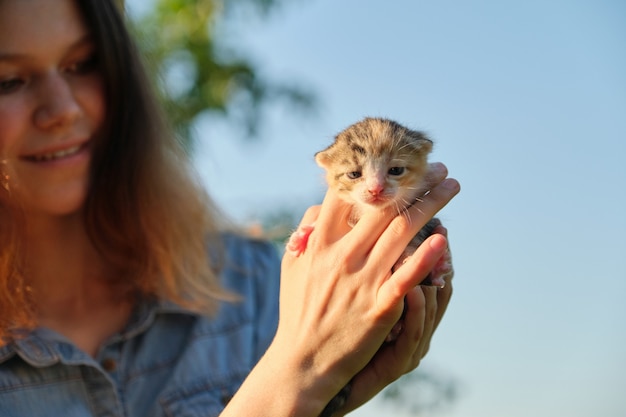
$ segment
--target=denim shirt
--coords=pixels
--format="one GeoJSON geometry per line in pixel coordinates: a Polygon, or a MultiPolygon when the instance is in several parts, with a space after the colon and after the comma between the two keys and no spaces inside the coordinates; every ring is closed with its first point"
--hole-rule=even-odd
{"type": "Polygon", "coordinates": [[[171,417],[217,416],[234,394],[271,341],[277,325],[280,264],[277,251],[270,243],[227,235],[224,239],[227,261],[222,273],[223,285],[243,296],[240,302],[222,303],[216,316],[209,317],[201,316],[170,303],[144,300],[137,305],[125,330],[103,344],[95,358],[83,352],[61,335],[45,328],[36,328],[25,337],[0,348],[0,417],[39,417],[48,416],[81,417],[138,416],[171,417]]]}

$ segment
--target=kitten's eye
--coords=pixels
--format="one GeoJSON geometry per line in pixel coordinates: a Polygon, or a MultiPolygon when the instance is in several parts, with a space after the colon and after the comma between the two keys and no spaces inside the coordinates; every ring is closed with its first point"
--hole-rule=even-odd
{"type": "Polygon", "coordinates": [[[362,175],[363,174],[359,171],[354,171],[346,174],[348,178],[353,179],[357,179],[361,177],[362,175]]]}
{"type": "Polygon", "coordinates": [[[388,174],[394,176],[398,176],[404,173],[405,168],[403,167],[393,167],[388,170],[388,174]]]}

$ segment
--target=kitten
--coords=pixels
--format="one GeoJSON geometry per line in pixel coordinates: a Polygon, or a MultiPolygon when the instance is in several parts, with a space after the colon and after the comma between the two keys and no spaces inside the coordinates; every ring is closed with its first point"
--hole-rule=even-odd
{"type": "MultiPolygon", "coordinates": [[[[408,207],[414,204],[428,191],[424,180],[428,166],[427,157],[432,149],[432,142],[424,133],[409,129],[392,120],[380,118],[367,118],[350,126],[337,135],[333,144],[315,155],[316,163],[326,170],[326,178],[329,188],[334,189],[341,198],[353,206],[348,222],[352,227],[364,213],[371,210],[384,212],[390,210],[399,215],[405,214],[408,207]]],[[[305,249],[308,238],[315,225],[302,225],[292,234],[286,246],[286,251],[298,257],[305,249]]],[[[393,268],[397,269],[433,231],[440,223],[438,219],[432,219],[413,239],[393,268]]],[[[445,283],[439,281],[431,284],[441,286],[445,283]]]]}
{"type": "MultiPolygon", "coordinates": [[[[367,118],[350,126],[337,135],[333,144],[314,155],[318,165],[325,169],[328,186],[353,207],[348,221],[351,226],[355,225],[363,214],[371,210],[383,212],[390,210],[399,215],[404,215],[409,207],[420,201],[420,197],[427,193],[425,178],[428,166],[427,157],[432,149],[432,141],[421,132],[409,129],[392,120],[380,118],[367,118]]],[[[396,270],[434,230],[441,222],[435,218],[427,223],[411,241],[392,269],[396,270]]],[[[294,256],[299,256],[306,248],[308,237],[314,229],[314,224],[300,226],[291,236],[285,249],[294,256]]],[[[348,383],[327,405],[319,417],[330,417],[346,403],[351,390],[351,383],[348,383]]],[[[384,341],[391,344],[400,334],[403,328],[404,314],[384,341]]],[[[421,284],[442,286],[446,283],[439,275],[436,279],[427,278],[421,284]]]]}

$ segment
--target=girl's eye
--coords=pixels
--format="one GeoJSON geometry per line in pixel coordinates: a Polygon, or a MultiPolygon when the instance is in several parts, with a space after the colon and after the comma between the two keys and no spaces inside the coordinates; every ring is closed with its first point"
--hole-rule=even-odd
{"type": "Polygon", "coordinates": [[[359,171],[352,171],[354,172],[349,172],[346,174],[348,178],[353,179],[357,179],[361,177],[362,175],[363,174],[359,171]]]}
{"type": "Polygon", "coordinates": [[[405,168],[403,167],[393,167],[388,170],[388,174],[394,176],[398,176],[404,173],[405,168]]]}
{"type": "Polygon", "coordinates": [[[66,69],[70,72],[77,74],[86,74],[91,72],[97,69],[97,65],[98,63],[95,55],[91,55],[86,59],[78,61],[73,64],[66,69]]]}
{"type": "Polygon", "coordinates": [[[17,91],[24,83],[24,81],[18,78],[2,80],[0,82],[0,94],[8,94],[17,91]]]}

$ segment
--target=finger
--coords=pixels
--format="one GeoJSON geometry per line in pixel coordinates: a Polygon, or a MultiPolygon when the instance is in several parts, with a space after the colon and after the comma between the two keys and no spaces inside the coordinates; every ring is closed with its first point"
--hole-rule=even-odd
{"type": "MultiPolygon", "coordinates": [[[[431,281],[433,285],[440,287],[444,287],[447,282],[451,281],[454,273],[452,263],[451,255],[449,246],[450,244],[448,242],[448,247],[444,254],[439,260],[430,274],[431,281]]],[[[439,224],[432,232],[441,234],[447,238],[447,229],[439,224]]]]}
{"type": "Polygon", "coordinates": [[[315,223],[319,215],[321,209],[321,205],[315,205],[317,206],[312,206],[307,209],[304,214],[300,222],[299,226],[303,226],[308,225],[315,223]]]}
{"type": "Polygon", "coordinates": [[[435,328],[437,328],[444,314],[451,299],[453,292],[453,285],[451,280],[446,280],[446,285],[442,288],[437,288],[437,303],[438,307],[435,325],[435,328]]]}
{"type": "Polygon", "coordinates": [[[416,352],[423,336],[424,322],[426,315],[426,300],[422,291],[418,288],[414,288],[406,296],[407,310],[407,316],[404,330],[393,343],[384,344],[372,360],[352,381],[352,391],[345,406],[341,411],[349,411],[359,406],[386,386],[417,366],[415,362],[416,352]]]}
{"type": "Polygon", "coordinates": [[[411,240],[424,225],[460,191],[460,184],[454,179],[449,178],[444,180],[432,189],[430,193],[420,202],[407,209],[406,215],[395,217],[383,232],[373,248],[370,256],[378,262],[382,262],[393,265],[411,240]]]}
{"type": "Polygon", "coordinates": [[[320,244],[326,244],[335,242],[351,230],[351,228],[348,223],[348,219],[351,211],[351,206],[343,200],[333,191],[329,189],[327,192],[320,208],[316,223],[316,238],[319,239],[320,244]]]}
{"type": "Polygon", "coordinates": [[[412,289],[406,296],[407,310],[405,317],[405,336],[408,342],[411,342],[413,346],[409,353],[413,357],[415,356],[415,352],[419,349],[419,345],[425,333],[425,321],[427,317],[427,313],[426,308],[427,304],[427,300],[419,286],[412,289]]]}
{"type": "Polygon", "coordinates": [[[383,311],[394,308],[403,298],[409,291],[423,281],[443,254],[447,246],[446,238],[441,235],[431,235],[422,245],[420,245],[413,254],[406,259],[405,263],[392,274],[390,278],[380,284],[377,301],[379,308],[383,311]]]}
{"type": "MultiPolygon", "coordinates": [[[[394,218],[404,218],[407,216],[398,216],[396,210],[387,210],[381,211],[375,210],[371,210],[362,216],[350,235],[350,239],[359,242],[359,246],[363,254],[369,253],[371,249],[377,242],[383,233],[389,228],[390,224],[394,218]]],[[[447,175],[447,169],[445,165],[441,163],[429,164],[429,169],[426,175],[426,180],[429,189],[444,180],[447,175]]],[[[405,243],[399,244],[397,239],[393,239],[393,246],[399,248],[399,252],[394,256],[389,256],[394,260],[393,264],[409,241],[417,232],[434,214],[434,211],[430,217],[424,219],[420,224],[418,220],[409,219],[410,223],[420,226],[409,236],[408,233],[402,241],[405,243]]],[[[434,198],[426,195],[423,199],[431,200],[434,198]]],[[[439,209],[445,205],[444,203],[439,209]]]]}
{"type": "Polygon", "coordinates": [[[406,308],[406,314],[404,320],[404,328],[391,347],[393,350],[393,358],[395,359],[388,364],[390,373],[394,380],[417,366],[414,359],[419,356],[417,351],[421,352],[422,340],[425,334],[427,314],[426,308],[427,304],[424,294],[419,288],[414,288],[407,293],[405,298],[406,308]]]}
{"type": "Polygon", "coordinates": [[[428,286],[418,286],[409,291],[406,296],[405,301],[407,305],[407,310],[404,322],[404,330],[397,339],[394,346],[395,349],[394,356],[400,359],[397,368],[392,370],[399,376],[416,368],[428,350],[434,329],[435,316],[437,308],[436,293],[436,288],[428,286]]]}
{"type": "Polygon", "coordinates": [[[407,314],[405,320],[405,327],[403,331],[394,342],[383,345],[371,362],[352,381],[352,393],[348,398],[348,402],[343,410],[349,411],[357,407],[380,390],[417,366],[421,357],[422,340],[425,335],[424,331],[426,327],[424,323],[427,315],[427,302],[423,291],[418,287],[413,289],[406,295],[407,314]]]}
{"type": "Polygon", "coordinates": [[[447,238],[447,248],[441,260],[439,262],[444,266],[434,268],[440,273],[444,283],[444,288],[438,288],[437,297],[438,308],[435,326],[437,328],[447,308],[453,292],[453,286],[452,282],[454,275],[454,271],[450,248],[450,243],[448,237],[448,232],[446,228],[440,225],[435,230],[436,233],[440,233],[447,238]]]}
{"type": "Polygon", "coordinates": [[[437,298],[437,288],[432,286],[419,286],[418,290],[424,294],[425,302],[425,312],[423,333],[413,358],[413,368],[417,366],[429,350],[430,344],[437,322],[438,305],[437,298]]]}
{"type": "Polygon", "coordinates": [[[430,189],[438,184],[447,177],[448,173],[447,167],[443,163],[439,162],[434,162],[429,164],[428,169],[424,177],[425,189],[430,189]]]}

